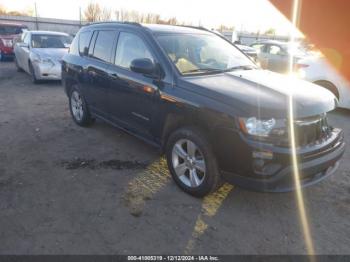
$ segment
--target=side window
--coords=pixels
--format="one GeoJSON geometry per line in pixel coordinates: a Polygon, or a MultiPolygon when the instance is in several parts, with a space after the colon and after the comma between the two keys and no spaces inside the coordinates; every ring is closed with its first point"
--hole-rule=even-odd
{"type": "Polygon", "coordinates": [[[29,33],[25,34],[25,35],[23,39],[23,41],[24,43],[29,45],[30,41],[30,34],[29,33]]]}
{"type": "Polygon", "coordinates": [[[78,36],[74,37],[74,38],[69,48],[69,53],[75,55],[79,55],[78,41],[79,37],[78,36]]]}
{"type": "Polygon", "coordinates": [[[111,54],[113,48],[114,40],[116,35],[116,31],[99,31],[97,36],[92,57],[106,62],[110,62],[111,54]]]}
{"type": "Polygon", "coordinates": [[[152,60],[153,61],[154,60],[151,54],[143,40],[138,36],[134,34],[131,33],[121,32],[119,38],[116,53],[115,60],[115,64],[122,67],[126,68],[130,68],[130,66],[131,62],[135,59],[144,58],[148,58],[152,60]]]}
{"type": "Polygon", "coordinates": [[[89,31],[85,32],[83,32],[79,34],[79,51],[80,55],[88,54],[87,53],[87,51],[89,46],[92,33],[89,31]]]}
{"type": "Polygon", "coordinates": [[[258,51],[260,52],[264,52],[264,44],[255,44],[250,47],[252,47],[258,51]]]}
{"type": "Polygon", "coordinates": [[[88,50],[88,55],[89,57],[93,57],[94,48],[96,39],[98,34],[98,31],[94,31],[92,37],[90,44],[89,51],[88,50]]]}
{"type": "Polygon", "coordinates": [[[276,45],[270,45],[269,48],[268,53],[272,54],[273,55],[278,55],[282,53],[282,51],[281,47],[280,47],[276,45]]]}

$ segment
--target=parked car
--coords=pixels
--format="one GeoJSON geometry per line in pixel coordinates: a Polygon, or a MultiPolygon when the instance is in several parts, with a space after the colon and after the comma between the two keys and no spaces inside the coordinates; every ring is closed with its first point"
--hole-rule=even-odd
{"type": "Polygon", "coordinates": [[[293,56],[293,64],[297,63],[299,59],[304,58],[311,55],[310,53],[297,44],[291,44],[287,42],[278,41],[272,40],[262,40],[264,41],[259,41],[250,45],[252,47],[256,49],[258,53],[258,59],[262,68],[270,70],[275,72],[284,73],[288,72],[291,56],[293,56]]]}
{"type": "Polygon", "coordinates": [[[313,56],[298,61],[296,67],[298,75],[303,79],[312,82],[325,88],[331,91],[339,100],[339,107],[346,108],[350,109],[350,83],[337,72],[327,61],[323,56],[313,56]]]}
{"type": "Polygon", "coordinates": [[[22,41],[16,43],[14,48],[15,58],[15,64],[19,72],[23,70],[31,75],[33,83],[37,83],[41,80],[61,80],[61,62],[62,58],[68,51],[72,38],[67,34],[58,32],[38,31],[26,31],[22,37],[22,41]]]}
{"type": "Polygon", "coordinates": [[[2,61],[6,59],[7,58],[13,58],[14,55],[13,50],[14,39],[20,36],[24,31],[28,30],[27,26],[21,24],[5,23],[0,23],[0,61],[2,61]]]}
{"type": "Polygon", "coordinates": [[[327,113],[335,108],[337,101],[333,94],[327,90],[311,83],[257,68],[254,63],[228,41],[207,30],[165,25],[144,25],[125,23],[99,23],[83,27],[72,42],[69,54],[64,56],[62,66],[62,76],[73,120],[80,126],[89,126],[97,117],[134,135],[161,149],[165,153],[170,173],[179,187],[190,194],[201,197],[215,190],[223,180],[257,190],[276,192],[294,190],[288,122],[289,110],[288,104],[289,94],[293,95],[295,119],[292,120],[297,134],[296,143],[302,187],[313,184],[334,173],[345,148],[342,131],[329,125],[327,121],[327,113]]]}

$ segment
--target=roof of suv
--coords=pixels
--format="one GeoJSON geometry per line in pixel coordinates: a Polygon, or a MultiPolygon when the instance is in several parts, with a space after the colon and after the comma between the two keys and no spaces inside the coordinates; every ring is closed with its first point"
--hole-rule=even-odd
{"type": "Polygon", "coordinates": [[[158,24],[141,24],[130,22],[98,22],[100,23],[96,23],[88,24],[87,27],[112,27],[116,26],[121,27],[133,27],[141,29],[147,29],[155,33],[201,33],[199,34],[207,33],[207,34],[211,33],[210,31],[204,28],[199,27],[183,26],[166,25],[158,24]]]}

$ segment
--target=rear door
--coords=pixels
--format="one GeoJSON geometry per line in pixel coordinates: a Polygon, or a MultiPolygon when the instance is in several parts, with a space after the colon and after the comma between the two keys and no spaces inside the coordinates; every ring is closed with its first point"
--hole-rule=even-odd
{"type": "Polygon", "coordinates": [[[117,30],[98,30],[94,32],[89,49],[86,63],[84,67],[84,74],[86,78],[85,83],[87,98],[89,106],[93,112],[97,114],[101,117],[108,118],[108,110],[107,91],[109,87],[109,79],[108,68],[110,67],[111,63],[112,50],[114,50],[115,43],[117,34],[117,30]]]}

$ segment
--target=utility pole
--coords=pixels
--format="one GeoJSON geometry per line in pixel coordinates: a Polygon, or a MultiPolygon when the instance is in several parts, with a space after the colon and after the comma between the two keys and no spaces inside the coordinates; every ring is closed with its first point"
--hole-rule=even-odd
{"type": "Polygon", "coordinates": [[[34,5],[35,11],[35,16],[36,30],[39,30],[38,20],[37,5],[35,1],[34,5]]]}
{"type": "Polygon", "coordinates": [[[79,20],[80,28],[82,25],[82,20],[81,7],[79,7],[79,20]]]}

